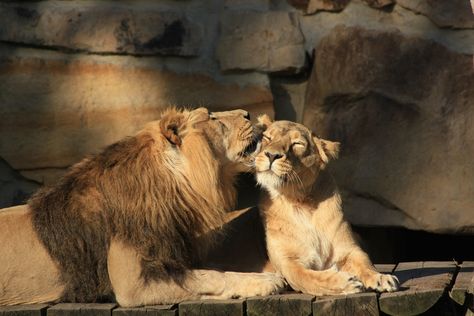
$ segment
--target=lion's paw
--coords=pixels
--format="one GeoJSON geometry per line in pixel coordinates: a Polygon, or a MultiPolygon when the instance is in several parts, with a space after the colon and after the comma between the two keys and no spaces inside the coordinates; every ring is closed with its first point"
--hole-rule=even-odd
{"type": "Polygon", "coordinates": [[[325,282],[320,284],[316,284],[312,291],[310,288],[301,290],[309,294],[320,295],[332,295],[351,294],[363,292],[365,289],[364,285],[356,276],[346,272],[342,271],[338,271],[335,269],[330,269],[323,271],[326,275],[324,278],[325,282]]]}
{"type": "Polygon", "coordinates": [[[357,277],[345,272],[339,272],[340,276],[344,279],[344,282],[342,286],[342,294],[351,294],[363,292],[365,290],[365,286],[364,285],[357,277]]]}
{"type": "Polygon", "coordinates": [[[229,296],[231,298],[243,298],[255,296],[263,296],[278,293],[283,289],[284,289],[286,284],[284,279],[279,275],[272,273],[247,273],[243,274],[239,273],[226,272],[226,283],[225,296],[229,296]]]}
{"type": "Polygon", "coordinates": [[[393,292],[398,290],[399,286],[399,281],[397,277],[393,275],[377,273],[374,273],[364,281],[365,286],[369,289],[374,290],[378,292],[393,292]]]}

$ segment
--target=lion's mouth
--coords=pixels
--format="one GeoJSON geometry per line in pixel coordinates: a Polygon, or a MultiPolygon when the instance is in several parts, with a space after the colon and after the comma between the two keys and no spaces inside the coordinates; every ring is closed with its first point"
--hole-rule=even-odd
{"type": "Polygon", "coordinates": [[[242,152],[243,157],[244,156],[248,156],[254,153],[259,150],[261,142],[262,136],[262,134],[260,130],[259,129],[255,129],[254,128],[252,137],[249,143],[244,149],[242,152]]]}

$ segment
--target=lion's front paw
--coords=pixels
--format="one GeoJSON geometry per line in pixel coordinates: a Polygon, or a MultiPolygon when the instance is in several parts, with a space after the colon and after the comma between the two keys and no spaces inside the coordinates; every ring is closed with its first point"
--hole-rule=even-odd
{"type": "Polygon", "coordinates": [[[321,280],[315,284],[314,291],[308,291],[308,289],[304,289],[303,292],[316,295],[332,295],[351,294],[363,292],[365,288],[363,284],[356,276],[346,272],[340,271],[334,269],[330,269],[325,271],[325,277],[323,278],[324,282],[321,280]]]}
{"type": "Polygon", "coordinates": [[[255,296],[263,296],[278,293],[285,287],[285,280],[280,276],[273,273],[251,273],[241,274],[229,272],[226,272],[226,294],[232,298],[243,298],[255,296]]]}
{"type": "Polygon", "coordinates": [[[339,274],[341,274],[344,279],[344,283],[342,287],[342,294],[351,294],[363,292],[365,289],[364,285],[357,277],[350,274],[349,273],[339,272],[339,274]]]}
{"type": "Polygon", "coordinates": [[[364,281],[364,285],[369,289],[374,290],[378,292],[390,292],[397,291],[399,287],[399,281],[397,277],[393,275],[377,273],[373,273],[368,277],[364,281]]]}

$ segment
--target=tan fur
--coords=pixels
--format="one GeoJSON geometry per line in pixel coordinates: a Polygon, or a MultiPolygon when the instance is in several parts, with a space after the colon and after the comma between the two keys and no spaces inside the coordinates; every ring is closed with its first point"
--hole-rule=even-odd
{"type": "Polygon", "coordinates": [[[27,205],[23,205],[4,209],[0,211],[0,238],[2,251],[0,257],[0,305],[8,305],[13,302],[17,304],[30,304],[56,300],[60,296],[64,289],[64,285],[60,282],[60,272],[58,267],[49,255],[43,244],[40,242],[32,224],[31,213],[27,205]]]}
{"type": "Polygon", "coordinates": [[[83,302],[109,301],[114,297],[123,307],[176,302],[186,299],[243,297],[270,294],[283,286],[282,279],[272,274],[243,274],[204,270],[195,270],[218,234],[210,233],[224,223],[225,211],[232,207],[235,200],[234,177],[239,171],[247,169],[251,159],[247,152],[255,138],[254,128],[246,118],[247,113],[241,110],[211,113],[203,108],[191,111],[179,111],[172,109],[164,113],[160,121],[152,122],[136,135],[109,146],[99,154],[85,159],[72,167],[68,174],[54,186],[42,189],[34,195],[27,205],[0,211],[0,305],[6,305],[60,301],[83,302]]]}
{"type": "Polygon", "coordinates": [[[261,124],[267,126],[260,151],[255,161],[258,182],[269,192],[262,197],[260,208],[265,228],[269,257],[276,270],[283,275],[295,290],[314,295],[348,294],[363,291],[364,287],[378,291],[395,291],[399,285],[395,276],[381,274],[376,271],[368,256],[358,245],[353,236],[350,226],[343,216],[339,192],[331,176],[325,168],[330,160],[336,158],[339,150],[339,144],[315,137],[306,127],[292,122],[278,121],[273,123],[261,119],[261,124]]]}

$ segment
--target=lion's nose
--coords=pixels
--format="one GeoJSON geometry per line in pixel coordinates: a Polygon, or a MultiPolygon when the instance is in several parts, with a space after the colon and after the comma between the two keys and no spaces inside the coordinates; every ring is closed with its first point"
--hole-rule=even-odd
{"type": "Polygon", "coordinates": [[[268,158],[270,163],[270,167],[274,161],[283,157],[283,155],[277,153],[273,153],[266,151],[265,154],[268,158]]]}
{"type": "Polygon", "coordinates": [[[245,110],[244,117],[245,119],[250,120],[250,113],[246,111],[245,110]]]}

